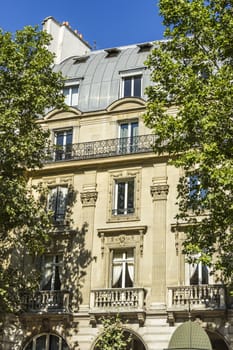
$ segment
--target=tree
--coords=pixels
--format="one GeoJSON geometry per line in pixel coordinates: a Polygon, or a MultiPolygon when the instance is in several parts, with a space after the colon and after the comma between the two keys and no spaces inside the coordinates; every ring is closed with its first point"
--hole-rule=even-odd
{"type": "Polygon", "coordinates": [[[0,304],[1,312],[14,310],[19,304],[18,294],[20,289],[24,289],[31,285],[35,278],[35,273],[24,275],[22,268],[23,260],[22,256],[26,254],[34,255],[42,251],[48,239],[48,232],[51,227],[49,215],[46,211],[44,204],[39,200],[41,190],[40,186],[35,187],[29,186],[29,174],[28,170],[32,171],[37,168],[42,166],[45,159],[45,150],[48,138],[48,132],[42,130],[38,120],[43,114],[46,108],[55,107],[60,108],[63,104],[63,98],[61,92],[63,81],[60,75],[53,72],[52,66],[53,62],[53,56],[47,49],[50,39],[47,33],[32,27],[25,27],[22,31],[17,31],[15,35],[0,30],[0,204],[0,304]]]}
{"type": "Polygon", "coordinates": [[[99,337],[95,347],[95,349],[108,350],[125,350],[129,348],[126,346],[130,346],[130,343],[132,339],[124,330],[120,317],[119,316],[113,317],[115,316],[111,317],[103,318],[102,317],[103,331],[99,337]]]}
{"type": "Polygon", "coordinates": [[[186,228],[186,239],[184,243],[184,251],[191,259],[194,255],[206,264],[221,272],[220,279],[225,282],[232,283],[233,261],[233,241],[232,237],[233,217],[233,199],[232,195],[233,183],[233,111],[232,107],[233,97],[233,2],[228,0],[160,0],[160,12],[164,19],[166,40],[156,43],[154,49],[148,59],[147,64],[152,72],[151,77],[154,84],[147,89],[148,100],[147,111],[145,115],[145,122],[148,127],[152,128],[157,137],[154,146],[155,152],[167,154],[174,165],[183,169],[183,175],[178,185],[178,198],[179,212],[177,216],[178,224],[182,221],[186,228]]]}

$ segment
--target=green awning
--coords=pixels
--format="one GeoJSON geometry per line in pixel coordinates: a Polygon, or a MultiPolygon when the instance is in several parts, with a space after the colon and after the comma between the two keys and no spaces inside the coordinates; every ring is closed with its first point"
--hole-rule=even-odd
{"type": "Polygon", "coordinates": [[[212,350],[212,348],[210,340],[207,334],[201,326],[196,322],[191,321],[189,320],[178,327],[173,334],[169,343],[168,349],[185,350],[193,349],[202,350],[212,350]]]}

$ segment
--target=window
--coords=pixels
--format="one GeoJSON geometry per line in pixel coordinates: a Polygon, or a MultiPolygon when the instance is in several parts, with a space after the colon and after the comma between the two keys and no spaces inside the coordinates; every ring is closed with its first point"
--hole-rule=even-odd
{"type": "Polygon", "coordinates": [[[128,97],[132,96],[137,97],[141,97],[142,95],[141,89],[142,75],[137,75],[133,76],[129,76],[123,77],[123,82],[122,97],[128,97]]]}
{"type": "Polygon", "coordinates": [[[113,250],[112,253],[112,274],[111,278],[112,284],[112,288],[128,288],[133,287],[134,279],[134,252],[132,248],[124,251],[120,250],[113,250]]]}
{"type": "Polygon", "coordinates": [[[204,264],[201,262],[198,263],[189,265],[190,279],[190,285],[195,285],[208,284],[209,282],[209,274],[208,267],[204,264]]]}
{"type": "Polygon", "coordinates": [[[134,205],[134,180],[135,179],[131,178],[130,179],[122,180],[115,180],[114,193],[114,200],[112,214],[115,215],[124,215],[133,214],[135,210],[134,205]]]}
{"type": "Polygon", "coordinates": [[[189,205],[190,209],[195,210],[195,209],[200,210],[201,208],[204,209],[205,205],[204,200],[206,199],[208,190],[205,188],[203,186],[199,176],[196,174],[192,175],[191,175],[188,180],[189,190],[189,205]]]}
{"type": "Polygon", "coordinates": [[[79,85],[76,84],[76,85],[65,86],[63,89],[63,94],[65,98],[65,103],[69,106],[77,106],[78,104],[78,99],[79,85]]]}
{"type": "Polygon", "coordinates": [[[200,178],[198,175],[193,175],[189,177],[189,194],[190,198],[203,199],[206,197],[207,193],[207,189],[203,188],[201,183],[200,178]]]}
{"type": "Polygon", "coordinates": [[[121,51],[120,49],[116,48],[112,48],[108,49],[105,49],[106,54],[107,52],[106,58],[109,58],[118,56],[121,51]]]}
{"type": "Polygon", "coordinates": [[[36,337],[34,337],[24,349],[25,350],[69,350],[68,346],[64,340],[60,337],[50,334],[43,334],[45,335],[40,335],[36,337]]]}
{"type": "Polygon", "coordinates": [[[125,169],[109,171],[109,192],[107,209],[108,219],[107,217],[108,222],[117,222],[132,221],[136,221],[140,219],[140,208],[141,186],[141,167],[134,167],[125,169]]]}
{"type": "Polygon", "coordinates": [[[71,159],[72,155],[72,136],[73,134],[72,129],[68,129],[66,130],[62,130],[56,131],[54,132],[55,146],[56,144],[55,159],[57,161],[62,160],[71,159]]]}
{"type": "Polygon", "coordinates": [[[58,186],[50,189],[50,192],[48,198],[48,209],[52,211],[53,213],[53,218],[55,223],[63,223],[65,218],[67,203],[68,187],[66,186],[58,186]]]}
{"type": "Polygon", "coordinates": [[[61,277],[62,257],[59,255],[46,255],[48,256],[43,256],[42,269],[41,290],[47,290],[56,291],[61,289],[61,280],[60,275],[61,277]]]}
{"type": "Polygon", "coordinates": [[[137,139],[138,133],[138,121],[132,121],[134,122],[129,122],[121,123],[119,126],[119,153],[125,154],[128,153],[132,153],[136,151],[137,149],[137,145],[138,137],[137,139]]]}

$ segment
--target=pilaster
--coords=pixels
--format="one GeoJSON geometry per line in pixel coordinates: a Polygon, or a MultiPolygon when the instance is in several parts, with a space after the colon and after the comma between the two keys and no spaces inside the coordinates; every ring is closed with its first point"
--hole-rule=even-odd
{"type": "Polygon", "coordinates": [[[155,176],[152,180],[152,185],[150,189],[153,205],[153,226],[152,253],[152,279],[151,302],[151,309],[160,310],[165,309],[166,297],[166,228],[166,221],[167,199],[169,188],[167,183],[166,168],[166,163],[161,165],[155,165],[155,176]]]}

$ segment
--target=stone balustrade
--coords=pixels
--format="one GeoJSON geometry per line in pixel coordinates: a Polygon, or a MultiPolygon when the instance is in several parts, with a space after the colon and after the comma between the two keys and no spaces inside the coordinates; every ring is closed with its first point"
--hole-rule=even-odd
{"type": "Polygon", "coordinates": [[[215,284],[216,285],[196,285],[184,286],[168,287],[168,300],[167,305],[168,309],[178,309],[182,310],[189,309],[201,309],[205,308],[216,309],[224,309],[226,305],[225,298],[225,289],[223,285],[219,285],[215,284]]]}
{"type": "Polygon", "coordinates": [[[143,288],[113,288],[111,289],[102,289],[92,290],[91,293],[90,309],[100,311],[107,310],[111,311],[111,310],[115,311],[142,310],[144,309],[144,302],[145,292],[143,288]]]}
{"type": "Polygon", "coordinates": [[[69,312],[70,297],[70,293],[66,291],[53,291],[48,290],[44,291],[40,291],[32,293],[23,294],[22,297],[22,307],[23,311],[30,312],[53,312],[57,311],[64,312],[69,312]]]}

